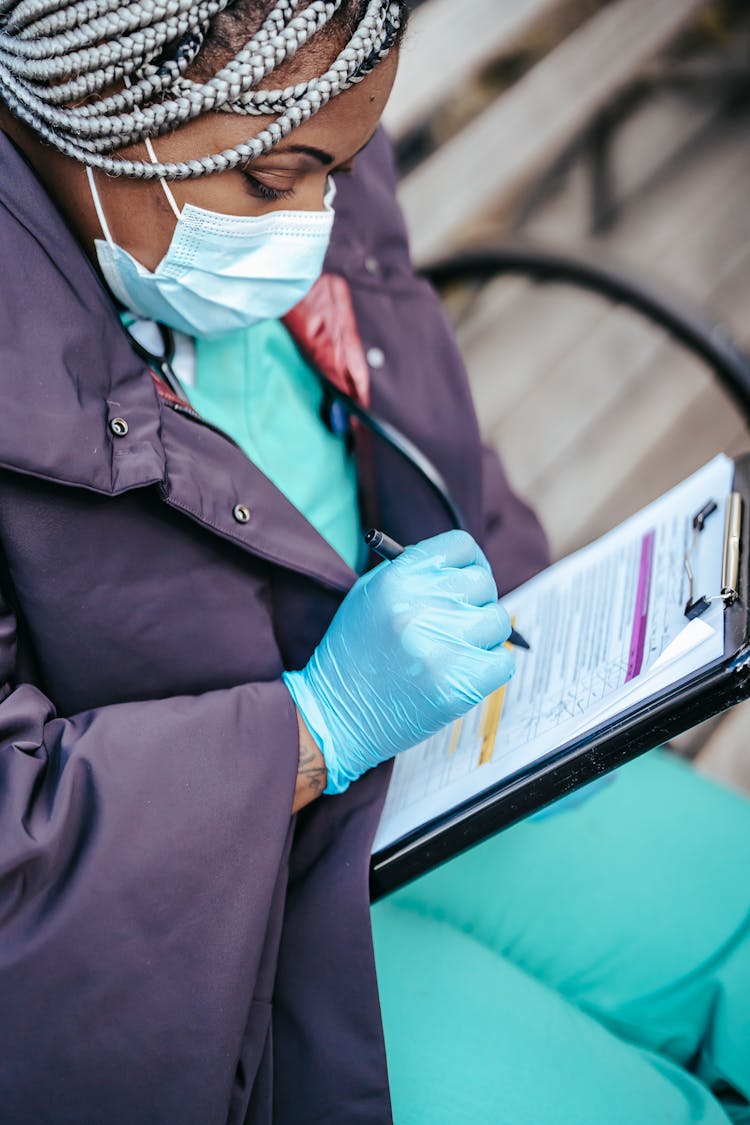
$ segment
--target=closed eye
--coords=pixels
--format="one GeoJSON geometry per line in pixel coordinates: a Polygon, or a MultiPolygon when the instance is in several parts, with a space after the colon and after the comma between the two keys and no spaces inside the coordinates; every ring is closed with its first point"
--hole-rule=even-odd
{"type": "Polygon", "coordinates": [[[244,171],[242,174],[248,191],[253,197],[272,202],[290,198],[294,193],[294,187],[284,189],[272,188],[248,173],[244,171]]]}

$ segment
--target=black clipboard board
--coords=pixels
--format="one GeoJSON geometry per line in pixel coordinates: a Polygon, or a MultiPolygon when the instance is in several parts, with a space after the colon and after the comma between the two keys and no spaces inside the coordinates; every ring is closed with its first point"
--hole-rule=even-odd
{"type": "Polygon", "coordinates": [[[736,600],[724,607],[724,656],[653,697],[640,702],[534,762],[372,855],[370,867],[370,900],[377,900],[463,851],[643,753],[750,697],[750,493],[750,454],[735,461],[733,487],[743,498],[736,600]]]}

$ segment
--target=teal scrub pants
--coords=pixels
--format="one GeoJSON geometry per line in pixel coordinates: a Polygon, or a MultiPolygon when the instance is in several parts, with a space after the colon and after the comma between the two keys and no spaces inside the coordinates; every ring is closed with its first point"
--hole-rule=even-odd
{"type": "Polygon", "coordinates": [[[664,751],[655,751],[619,770],[615,783],[598,790],[583,804],[541,821],[521,823],[373,906],[375,949],[396,1125],[649,1125],[750,1121],[750,801],[709,781],[664,751]]]}

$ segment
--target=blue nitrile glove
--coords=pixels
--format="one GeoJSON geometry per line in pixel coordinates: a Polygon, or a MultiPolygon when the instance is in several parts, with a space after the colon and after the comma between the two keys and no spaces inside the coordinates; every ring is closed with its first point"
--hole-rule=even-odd
{"type": "Polygon", "coordinates": [[[514,670],[513,656],[503,644],[510,634],[510,619],[497,601],[497,590],[488,563],[475,541],[465,532],[451,531],[406,548],[403,554],[362,576],[351,589],[305,668],[282,676],[302,717],[323,753],[328,773],[327,794],[340,793],[365,771],[426,738],[468,711],[510,678],[514,670]]]}

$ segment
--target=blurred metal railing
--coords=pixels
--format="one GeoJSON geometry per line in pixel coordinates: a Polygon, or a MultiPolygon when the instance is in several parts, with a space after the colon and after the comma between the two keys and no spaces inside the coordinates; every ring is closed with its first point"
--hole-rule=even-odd
{"type": "Polygon", "coordinates": [[[750,358],[734,341],[726,330],[709,316],[654,284],[609,264],[532,244],[499,242],[460,250],[430,263],[420,271],[439,289],[459,283],[467,283],[479,288],[500,275],[523,276],[537,283],[562,283],[594,293],[616,304],[627,306],[663,329],[676,341],[703,361],[735,401],[746,421],[750,426],[750,358]]]}

